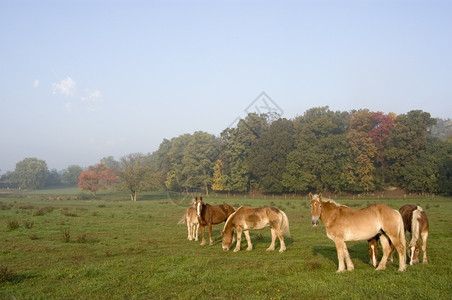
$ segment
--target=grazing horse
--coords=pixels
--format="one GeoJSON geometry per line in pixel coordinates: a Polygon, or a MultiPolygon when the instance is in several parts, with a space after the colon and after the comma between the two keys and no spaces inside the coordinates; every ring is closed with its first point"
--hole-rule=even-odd
{"type": "Polygon", "coordinates": [[[373,238],[369,240],[368,241],[368,245],[369,259],[370,257],[369,263],[374,266],[372,267],[377,267],[378,261],[378,243],[379,237],[378,235],[373,238]]]}
{"type": "Polygon", "coordinates": [[[383,204],[378,204],[357,210],[338,204],[332,200],[328,199],[323,199],[321,194],[312,195],[310,192],[312,223],[314,227],[318,225],[320,219],[325,224],[327,237],[334,241],[336,247],[338,259],[338,268],[337,272],[344,272],[346,263],[347,270],[353,270],[354,266],[352,262],[345,241],[351,241],[368,240],[380,233],[384,233],[381,237],[381,241],[383,248],[383,256],[376,270],[385,270],[388,257],[391,251],[390,240],[397,250],[399,255],[399,271],[404,271],[406,268],[406,258],[405,254],[406,248],[405,235],[402,218],[399,212],[383,204]]]}
{"type": "Polygon", "coordinates": [[[199,224],[201,228],[201,234],[202,238],[201,245],[205,245],[205,226],[208,226],[209,238],[209,245],[213,245],[212,234],[212,225],[221,223],[226,221],[231,214],[235,212],[235,209],[231,206],[227,204],[223,204],[214,206],[203,202],[202,197],[198,198],[196,196],[195,201],[195,205],[197,213],[199,224]]]}
{"type": "MultiPolygon", "coordinates": [[[[429,224],[428,219],[424,211],[420,206],[408,204],[401,207],[399,211],[402,216],[403,221],[404,225],[404,230],[410,232],[411,238],[408,248],[409,252],[410,261],[410,265],[413,265],[419,262],[420,246],[420,242],[422,238],[423,263],[425,264],[428,263],[427,254],[427,242],[429,230],[429,224]]],[[[378,256],[378,247],[376,247],[371,252],[369,248],[369,254],[371,257],[378,256]]],[[[376,243],[378,239],[378,235],[375,238],[369,241],[369,243],[376,243]]]]}
{"type": "Polygon", "coordinates": [[[177,224],[186,224],[188,233],[187,239],[191,241],[193,240],[198,241],[198,234],[199,224],[195,206],[196,203],[194,198],[191,204],[192,206],[187,208],[185,214],[180,220],[177,224]]]}
{"type": "Polygon", "coordinates": [[[271,232],[272,240],[270,246],[265,250],[272,251],[275,249],[275,241],[278,236],[280,243],[280,248],[279,252],[284,252],[286,248],[284,241],[284,234],[289,235],[289,221],[285,213],[281,210],[271,207],[254,208],[242,206],[227,219],[222,234],[222,247],[224,251],[228,251],[233,240],[234,228],[237,232],[237,243],[234,252],[240,251],[241,236],[243,231],[245,232],[245,236],[248,244],[247,251],[249,251],[253,249],[249,234],[249,230],[257,230],[262,229],[268,226],[271,227],[271,232]]]}

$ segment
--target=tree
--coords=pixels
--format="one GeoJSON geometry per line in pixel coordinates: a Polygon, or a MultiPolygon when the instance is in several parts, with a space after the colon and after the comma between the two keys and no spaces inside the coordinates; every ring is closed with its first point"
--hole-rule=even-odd
{"type": "Polygon", "coordinates": [[[247,192],[251,190],[254,184],[249,167],[249,153],[252,145],[258,141],[264,131],[268,126],[268,117],[264,114],[258,115],[254,113],[249,113],[246,118],[239,121],[236,128],[226,128],[221,134],[221,151],[219,157],[221,164],[220,172],[215,176],[222,179],[214,184],[217,186],[222,186],[225,191],[247,192]]]}
{"type": "Polygon", "coordinates": [[[80,174],[79,179],[78,185],[80,189],[90,191],[95,198],[97,191],[107,189],[107,187],[111,186],[118,181],[117,177],[111,170],[107,168],[101,163],[97,164],[99,165],[93,166],[89,166],[88,170],[84,171],[80,174]]]}
{"type": "Polygon", "coordinates": [[[42,160],[35,158],[25,158],[25,159],[17,163],[15,170],[12,176],[12,181],[15,182],[20,189],[38,189],[44,186],[49,175],[49,173],[46,162],[42,160]]]}
{"type": "Polygon", "coordinates": [[[284,175],[284,184],[289,190],[305,192],[309,190],[323,191],[324,190],[339,191],[346,190],[348,186],[346,180],[343,175],[343,171],[347,161],[348,150],[346,140],[346,132],[349,121],[349,117],[348,113],[343,113],[330,111],[328,107],[321,107],[308,110],[304,115],[299,117],[294,120],[295,136],[295,149],[289,155],[286,165],[286,171],[284,175]]]}
{"type": "Polygon", "coordinates": [[[429,113],[424,112],[420,110],[414,110],[405,114],[399,115],[395,120],[394,126],[387,141],[387,147],[383,154],[385,159],[388,163],[392,183],[401,187],[404,188],[409,184],[409,179],[404,176],[404,174],[408,174],[407,169],[408,166],[413,163],[424,154],[427,146],[427,138],[429,129],[435,124],[436,120],[431,118],[429,113]]]}
{"type": "Polygon", "coordinates": [[[111,169],[109,170],[115,171],[119,169],[120,168],[120,164],[119,162],[115,160],[113,156],[107,156],[109,157],[105,157],[100,160],[100,163],[104,164],[106,168],[111,169]]]}
{"type": "Polygon", "coordinates": [[[61,185],[61,176],[56,169],[53,169],[49,171],[48,176],[46,180],[45,186],[48,187],[53,187],[61,185]]]}
{"type": "Polygon", "coordinates": [[[250,171],[253,177],[258,183],[259,189],[263,192],[272,193],[270,192],[279,193],[283,192],[285,188],[283,184],[283,177],[285,170],[287,155],[294,149],[293,128],[293,122],[286,119],[278,119],[272,123],[267,129],[263,131],[259,139],[251,146],[248,158],[250,171]]]}
{"type": "Polygon", "coordinates": [[[77,165],[71,165],[65,170],[64,170],[62,175],[61,176],[61,181],[65,184],[72,186],[78,185],[79,177],[82,172],[83,171],[81,167],[77,165]]]}
{"type": "Polygon", "coordinates": [[[349,144],[349,162],[346,167],[346,174],[349,184],[355,187],[353,191],[360,192],[362,191],[367,192],[373,191],[375,187],[374,183],[373,172],[375,169],[374,163],[377,149],[372,139],[369,134],[374,127],[372,120],[373,120],[373,114],[367,110],[360,110],[352,114],[347,135],[347,140],[349,144]]]}
{"type": "Polygon", "coordinates": [[[115,172],[119,178],[118,188],[122,190],[127,190],[130,192],[131,200],[133,201],[137,201],[137,193],[143,191],[156,189],[158,184],[153,176],[153,170],[151,169],[151,165],[148,158],[139,152],[134,154],[130,154],[126,156],[121,157],[119,165],[119,169],[115,172]]]}
{"type": "Polygon", "coordinates": [[[218,156],[219,149],[219,142],[213,135],[203,132],[195,132],[192,136],[186,147],[183,150],[183,156],[182,161],[183,167],[180,173],[183,180],[183,186],[187,188],[190,187],[197,187],[203,189],[206,195],[208,195],[210,186],[212,185],[213,169],[214,164],[218,156]]]}

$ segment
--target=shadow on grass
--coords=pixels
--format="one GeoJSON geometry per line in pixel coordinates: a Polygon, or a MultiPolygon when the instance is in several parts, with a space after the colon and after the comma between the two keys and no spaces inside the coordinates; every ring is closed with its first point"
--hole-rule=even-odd
{"type": "MultiPolygon", "coordinates": [[[[366,264],[369,262],[369,259],[367,247],[367,241],[360,242],[355,242],[349,246],[347,243],[347,248],[349,253],[352,260],[356,260],[357,259],[366,264]]],[[[336,247],[334,246],[313,246],[313,255],[315,256],[320,255],[330,260],[336,264],[338,263],[336,247]]]]}
{"type": "MultiPolygon", "coordinates": [[[[250,231],[250,236],[251,242],[253,246],[253,249],[257,247],[267,249],[271,243],[271,234],[269,229],[267,234],[266,232],[261,232],[258,230],[254,231],[250,231]]],[[[213,230],[212,235],[213,241],[213,245],[221,244],[222,240],[221,235],[221,230],[213,230]]],[[[289,248],[294,242],[293,238],[289,237],[284,237],[284,241],[287,248],[289,248]]],[[[243,250],[247,248],[247,243],[244,232],[243,234],[242,232],[241,249],[243,250]]],[[[279,240],[280,239],[276,238],[275,246],[275,250],[279,250],[280,244],[279,240]]],[[[233,242],[230,248],[233,249],[237,242],[233,242]]],[[[207,228],[206,231],[206,241],[208,244],[208,239],[207,228]]],[[[265,231],[265,229],[262,230],[265,231]]]]}

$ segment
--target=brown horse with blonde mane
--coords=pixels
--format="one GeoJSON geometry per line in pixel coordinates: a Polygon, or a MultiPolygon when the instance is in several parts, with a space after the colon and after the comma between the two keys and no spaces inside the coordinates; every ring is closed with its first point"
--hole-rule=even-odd
{"type": "MultiPolygon", "coordinates": [[[[399,211],[402,216],[404,226],[404,230],[409,232],[411,236],[411,239],[409,243],[408,249],[410,260],[410,265],[413,265],[419,262],[420,248],[420,243],[422,238],[423,264],[428,263],[427,254],[427,241],[429,233],[429,222],[426,214],[420,206],[408,204],[401,207],[399,211]]],[[[378,246],[377,241],[380,236],[376,236],[375,238],[369,241],[369,253],[372,261],[372,257],[378,257],[378,246]],[[372,248],[370,244],[374,245],[372,248]]]]}
{"type": "Polygon", "coordinates": [[[271,207],[254,208],[242,206],[238,208],[236,212],[232,214],[226,222],[222,234],[222,247],[224,251],[228,251],[234,239],[234,230],[237,230],[237,243],[234,252],[240,251],[241,243],[241,236],[243,231],[244,233],[248,244],[247,251],[253,250],[253,248],[249,234],[249,230],[258,230],[267,227],[271,227],[271,245],[265,250],[272,251],[275,249],[275,241],[278,236],[280,243],[280,248],[279,252],[284,252],[286,248],[284,240],[284,235],[289,235],[289,221],[285,213],[281,210],[271,207]]]}
{"type": "Polygon", "coordinates": [[[325,226],[328,238],[334,241],[336,247],[338,259],[338,268],[337,272],[343,272],[346,264],[347,270],[353,270],[354,266],[346,246],[346,241],[353,241],[368,240],[381,233],[381,243],[383,247],[383,256],[376,270],[384,270],[391,250],[390,240],[397,250],[399,257],[399,271],[404,271],[406,268],[406,246],[405,235],[402,218],[399,212],[383,204],[378,204],[357,210],[338,204],[330,199],[324,199],[321,194],[312,195],[310,192],[311,206],[312,224],[315,228],[321,219],[325,226]]]}
{"type": "Polygon", "coordinates": [[[221,223],[226,221],[231,214],[235,212],[235,209],[231,206],[227,204],[216,205],[216,206],[204,203],[202,197],[198,198],[196,196],[195,201],[195,206],[200,227],[201,227],[201,234],[202,238],[201,245],[205,245],[205,226],[209,227],[208,228],[209,236],[209,245],[213,245],[212,234],[212,225],[221,223]]]}

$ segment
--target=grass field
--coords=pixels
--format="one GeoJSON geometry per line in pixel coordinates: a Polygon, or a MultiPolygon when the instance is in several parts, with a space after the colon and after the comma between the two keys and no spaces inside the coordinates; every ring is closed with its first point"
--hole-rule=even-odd
{"type": "Polygon", "coordinates": [[[379,201],[397,209],[405,203],[421,204],[429,217],[430,229],[428,248],[429,264],[409,266],[406,272],[397,272],[398,260],[384,271],[377,271],[368,264],[367,242],[347,243],[355,267],[354,271],[337,274],[337,257],[333,242],[327,238],[323,224],[314,229],[310,224],[310,212],[307,198],[280,198],[206,197],[204,201],[211,204],[228,203],[234,206],[244,205],[259,206],[270,205],[284,210],[289,217],[291,237],[286,239],[287,251],[283,253],[264,251],[270,243],[270,229],[251,232],[254,251],[244,251],[246,242],[242,241],[242,252],[222,252],[220,233],[223,225],[214,225],[214,246],[200,246],[198,242],[188,242],[186,226],[177,224],[189,202],[188,198],[172,197],[164,193],[144,195],[135,203],[130,202],[127,194],[102,193],[95,199],[82,200],[77,191],[54,190],[35,194],[0,194],[0,299],[242,299],[452,299],[452,222],[452,198],[334,199],[339,203],[358,208],[379,201]]]}

